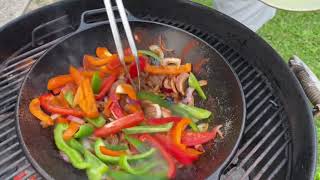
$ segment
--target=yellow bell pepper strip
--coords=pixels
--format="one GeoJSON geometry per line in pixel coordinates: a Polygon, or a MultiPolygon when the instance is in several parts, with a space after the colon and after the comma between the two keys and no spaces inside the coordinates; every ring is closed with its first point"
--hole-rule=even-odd
{"type": "Polygon", "coordinates": [[[54,130],[54,140],[56,145],[58,149],[67,155],[70,161],[73,166],[74,167],[78,169],[85,169],[89,167],[90,165],[86,162],[84,160],[80,153],[76,150],[70,147],[65,141],[63,137],[64,132],[68,127],[68,125],[66,124],[57,124],[54,130]]]}
{"type": "Polygon", "coordinates": [[[146,68],[145,66],[144,71],[149,73],[151,74],[168,75],[177,75],[183,73],[187,73],[191,72],[192,65],[189,63],[179,66],[154,66],[147,64],[146,63],[146,68]]]}
{"type": "Polygon", "coordinates": [[[63,139],[66,141],[71,139],[71,137],[72,139],[75,133],[76,135],[76,133],[79,129],[81,125],[75,122],[71,121],[67,129],[66,128],[66,132],[65,130],[63,134],[63,139]]]}
{"type": "Polygon", "coordinates": [[[60,87],[62,87],[68,83],[73,82],[73,78],[69,75],[60,75],[49,79],[47,86],[48,91],[49,90],[53,90],[56,89],[60,87]]]}
{"type": "Polygon", "coordinates": [[[52,120],[50,116],[43,112],[40,106],[40,102],[38,98],[34,98],[30,103],[29,105],[29,109],[32,115],[39,119],[41,122],[42,127],[46,127],[54,125],[54,121],[52,120]]]}
{"type": "Polygon", "coordinates": [[[130,98],[134,100],[138,99],[137,98],[135,89],[130,84],[124,83],[123,84],[119,84],[116,88],[116,93],[119,94],[127,94],[129,97],[130,98]]]}
{"type": "Polygon", "coordinates": [[[100,77],[98,72],[95,72],[92,77],[91,79],[91,83],[92,89],[95,94],[99,92],[101,87],[102,81],[100,77]]]}
{"type": "Polygon", "coordinates": [[[52,113],[52,114],[69,115],[75,116],[78,117],[83,117],[84,113],[81,111],[75,109],[67,108],[60,107],[52,105],[51,102],[55,97],[51,94],[44,94],[39,97],[40,104],[42,108],[48,112],[52,113]]]}
{"type": "Polygon", "coordinates": [[[91,118],[95,118],[99,116],[99,113],[97,107],[95,98],[88,78],[83,78],[83,80],[82,80],[75,96],[74,103],[76,105],[78,104],[79,106],[85,114],[85,116],[91,118]]]}
{"type": "Polygon", "coordinates": [[[182,134],[184,130],[188,125],[189,124],[191,123],[191,120],[186,118],[184,118],[177,123],[175,125],[172,129],[170,135],[171,133],[171,138],[173,143],[177,146],[182,149],[186,149],[186,145],[182,144],[181,145],[181,140],[182,134]]]}
{"type": "Polygon", "coordinates": [[[120,151],[122,150],[117,151],[109,149],[108,148],[104,146],[100,146],[100,151],[105,155],[114,156],[118,156],[125,155],[128,154],[124,151],[120,151]]]}
{"type": "Polygon", "coordinates": [[[112,56],[112,52],[111,54],[110,52],[107,48],[103,47],[97,47],[96,49],[96,53],[97,57],[102,58],[106,58],[112,56]]]}
{"type": "MultiPolygon", "coordinates": [[[[103,154],[100,150],[101,145],[102,146],[105,146],[102,139],[100,138],[98,138],[95,143],[94,146],[94,151],[96,156],[101,160],[106,163],[118,163],[120,159],[120,157],[116,156],[111,156],[103,154]]],[[[132,155],[128,156],[128,160],[131,161],[133,161],[147,158],[153,155],[156,151],[156,149],[154,148],[152,148],[147,151],[143,153],[132,155]]]]}
{"type": "Polygon", "coordinates": [[[88,177],[89,180],[99,180],[103,179],[103,176],[108,170],[109,169],[107,165],[105,164],[89,151],[87,150],[85,150],[84,153],[85,162],[87,162],[90,166],[86,169],[86,173],[88,177]]]}
{"type": "Polygon", "coordinates": [[[73,66],[70,66],[69,68],[69,72],[74,82],[79,86],[81,83],[84,77],[82,75],[80,71],[73,66]]]}
{"type": "Polygon", "coordinates": [[[143,164],[143,167],[137,167],[133,168],[128,162],[128,157],[124,155],[123,155],[120,157],[119,164],[121,168],[122,169],[132,174],[136,175],[140,175],[144,174],[148,172],[154,168],[158,165],[159,165],[159,162],[155,161],[146,163],[147,164],[143,164]]]}
{"type": "Polygon", "coordinates": [[[105,125],[106,121],[106,119],[101,115],[96,118],[85,118],[86,121],[98,128],[103,127],[101,126],[105,125]]]}
{"type": "Polygon", "coordinates": [[[200,85],[197,79],[193,73],[191,72],[189,76],[188,83],[190,87],[194,88],[202,99],[206,99],[207,98],[200,85]]]}

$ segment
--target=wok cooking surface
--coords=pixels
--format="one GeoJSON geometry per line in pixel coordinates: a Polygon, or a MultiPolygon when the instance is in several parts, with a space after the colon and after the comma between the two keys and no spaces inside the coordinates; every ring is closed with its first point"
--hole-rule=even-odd
{"type": "MultiPolygon", "coordinates": [[[[310,109],[306,98],[302,91],[301,87],[281,59],[271,47],[253,33],[233,20],[219,13],[202,6],[185,1],[178,1],[166,0],[159,2],[129,0],[124,3],[131,13],[141,19],[165,23],[186,30],[207,42],[216,49],[229,62],[239,78],[245,95],[247,115],[244,132],[239,148],[230,163],[225,167],[220,179],[281,179],[313,179],[313,174],[315,170],[315,154],[316,142],[310,109]]],[[[17,138],[14,113],[16,105],[17,96],[22,81],[32,64],[50,47],[56,43],[57,39],[73,31],[77,28],[81,12],[90,9],[96,9],[102,7],[102,1],[85,1],[71,0],[46,7],[19,19],[0,30],[0,58],[2,63],[0,67],[0,160],[0,179],[11,179],[19,174],[27,178],[35,176],[39,177],[22,150],[17,138]]],[[[92,17],[92,21],[99,21],[106,18],[103,16],[92,17]]]]}

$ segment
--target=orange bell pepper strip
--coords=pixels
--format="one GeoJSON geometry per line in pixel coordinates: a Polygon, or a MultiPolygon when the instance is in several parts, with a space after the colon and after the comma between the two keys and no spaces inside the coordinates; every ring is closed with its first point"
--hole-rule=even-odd
{"type": "Polygon", "coordinates": [[[125,155],[128,154],[124,151],[116,151],[105,148],[107,147],[101,146],[100,145],[100,150],[103,154],[111,156],[118,156],[125,155]]]}
{"type": "Polygon", "coordinates": [[[58,123],[69,123],[69,120],[65,118],[61,117],[58,117],[56,121],[58,123]]]}
{"type": "Polygon", "coordinates": [[[84,78],[79,70],[75,68],[75,67],[71,65],[69,68],[69,72],[71,76],[75,83],[79,86],[80,84],[84,78]]]}
{"type": "Polygon", "coordinates": [[[189,124],[191,123],[191,120],[186,118],[183,118],[183,119],[179,121],[179,122],[175,124],[171,131],[171,136],[172,142],[182,149],[186,149],[186,145],[182,144],[181,143],[182,134],[185,129],[188,125],[189,124]]]}
{"type": "Polygon", "coordinates": [[[58,94],[60,95],[55,96],[59,105],[60,106],[64,108],[69,108],[69,105],[65,98],[63,93],[58,94]]]}
{"type": "Polygon", "coordinates": [[[79,105],[79,106],[85,114],[85,116],[89,117],[90,118],[94,118],[99,116],[99,113],[97,107],[96,102],[92,88],[90,82],[88,78],[84,78],[80,84],[80,86],[79,86],[74,99],[74,105],[79,105]]]}
{"type": "Polygon", "coordinates": [[[50,78],[47,85],[47,89],[49,90],[53,90],[63,86],[68,83],[72,82],[73,80],[71,76],[67,75],[60,75],[56,76],[52,78],[50,78]]]}
{"type": "Polygon", "coordinates": [[[73,136],[79,129],[81,125],[82,124],[79,124],[75,122],[71,121],[69,124],[68,129],[65,130],[63,134],[63,139],[66,140],[70,140],[73,136]]]}
{"type": "Polygon", "coordinates": [[[144,71],[149,73],[152,74],[170,75],[178,75],[178,74],[191,72],[192,66],[190,63],[185,64],[180,66],[155,66],[148,64],[146,64],[144,71]]]}
{"type": "Polygon", "coordinates": [[[108,58],[106,57],[112,56],[112,52],[111,54],[110,52],[107,48],[103,47],[97,47],[96,49],[96,53],[97,57],[102,58],[108,58]]]}
{"type": "Polygon", "coordinates": [[[106,117],[110,117],[111,113],[110,107],[112,103],[112,101],[113,100],[109,99],[108,100],[105,104],[104,108],[103,113],[106,117]]]}
{"type": "Polygon", "coordinates": [[[116,93],[119,94],[127,94],[129,97],[130,98],[134,100],[138,99],[137,98],[135,89],[129,84],[125,83],[121,84],[119,84],[116,88],[116,93]]]}
{"type": "Polygon", "coordinates": [[[140,106],[133,104],[126,104],[124,108],[128,113],[133,113],[141,111],[141,110],[140,106]]]}
{"type": "Polygon", "coordinates": [[[38,98],[34,98],[30,103],[29,105],[29,109],[32,115],[39,119],[41,122],[42,127],[46,127],[54,125],[54,121],[52,120],[50,116],[43,112],[40,106],[40,102],[38,98]]]}
{"type": "Polygon", "coordinates": [[[187,148],[187,146],[186,145],[181,143],[182,136],[183,132],[187,126],[191,123],[191,120],[186,118],[184,118],[177,123],[175,125],[172,129],[171,132],[171,137],[172,141],[175,145],[186,153],[192,156],[197,156],[201,154],[203,153],[201,152],[191,148],[187,148]]]}
{"type": "MultiPolygon", "coordinates": [[[[102,66],[107,64],[113,61],[118,60],[119,62],[119,58],[117,54],[111,54],[113,55],[103,58],[98,58],[93,56],[87,55],[86,57],[86,61],[89,65],[96,66],[102,66]]],[[[126,63],[130,63],[134,61],[134,56],[132,55],[128,56],[125,56],[124,59],[126,63]]]]}

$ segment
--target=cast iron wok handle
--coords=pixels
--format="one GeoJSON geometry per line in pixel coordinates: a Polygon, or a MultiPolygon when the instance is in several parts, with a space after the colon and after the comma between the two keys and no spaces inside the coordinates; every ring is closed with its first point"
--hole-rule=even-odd
{"type": "MultiPolygon", "coordinates": [[[[85,21],[91,16],[92,17],[100,15],[103,16],[107,17],[106,11],[105,8],[101,8],[99,9],[89,10],[82,13],[81,18],[80,24],[78,29],[77,30],[77,31],[81,31],[98,25],[108,23],[108,20],[103,20],[95,22],[90,23],[85,21]]],[[[139,19],[135,17],[128,11],[128,10],[125,10],[129,21],[136,21],[139,19]]],[[[115,6],[111,9],[113,9],[113,11],[117,12],[118,10],[119,9],[115,6]]],[[[118,17],[116,16],[116,21],[121,21],[121,20],[119,16],[118,17]]],[[[118,13],[114,14],[116,15],[118,13]]]]}
{"type": "Polygon", "coordinates": [[[293,56],[289,61],[289,66],[299,81],[305,93],[310,101],[313,105],[314,106],[313,111],[313,115],[317,118],[320,114],[320,81],[307,65],[298,57],[297,56],[293,56]]]}

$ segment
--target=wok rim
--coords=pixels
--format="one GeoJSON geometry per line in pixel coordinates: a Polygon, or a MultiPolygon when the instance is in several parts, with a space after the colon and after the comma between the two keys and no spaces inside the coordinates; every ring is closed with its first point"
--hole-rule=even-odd
{"type": "MultiPolygon", "coordinates": [[[[209,44],[209,43],[195,35],[183,29],[170,25],[158,22],[151,21],[145,20],[135,19],[130,21],[130,23],[148,23],[163,26],[169,29],[173,29],[179,31],[188,35],[194,38],[204,44],[209,48],[213,50],[221,58],[233,75],[236,81],[241,98],[242,112],[241,125],[238,137],[231,151],[222,163],[218,167],[215,171],[210,174],[207,178],[208,179],[218,178],[221,174],[226,165],[231,161],[235,154],[238,148],[240,142],[242,138],[246,119],[246,102],[242,86],[240,81],[236,73],[224,56],[209,44]]],[[[75,31],[59,40],[58,42],[49,48],[41,55],[39,59],[37,59],[29,70],[24,78],[19,90],[19,93],[15,110],[15,117],[16,130],[18,137],[18,139],[21,145],[22,149],[26,156],[28,161],[39,174],[46,179],[55,179],[47,173],[38,163],[33,157],[30,152],[26,144],[23,139],[23,135],[20,128],[20,121],[19,114],[20,104],[22,96],[22,91],[30,74],[31,74],[33,70],[40,61],[45,58],[48,53],[55,48],[65,41],[66,41],[79,33],[101,26],[110,24],[107,22],[99,22],[90,26],[82,28],[81,26],[75,31]]]]}

